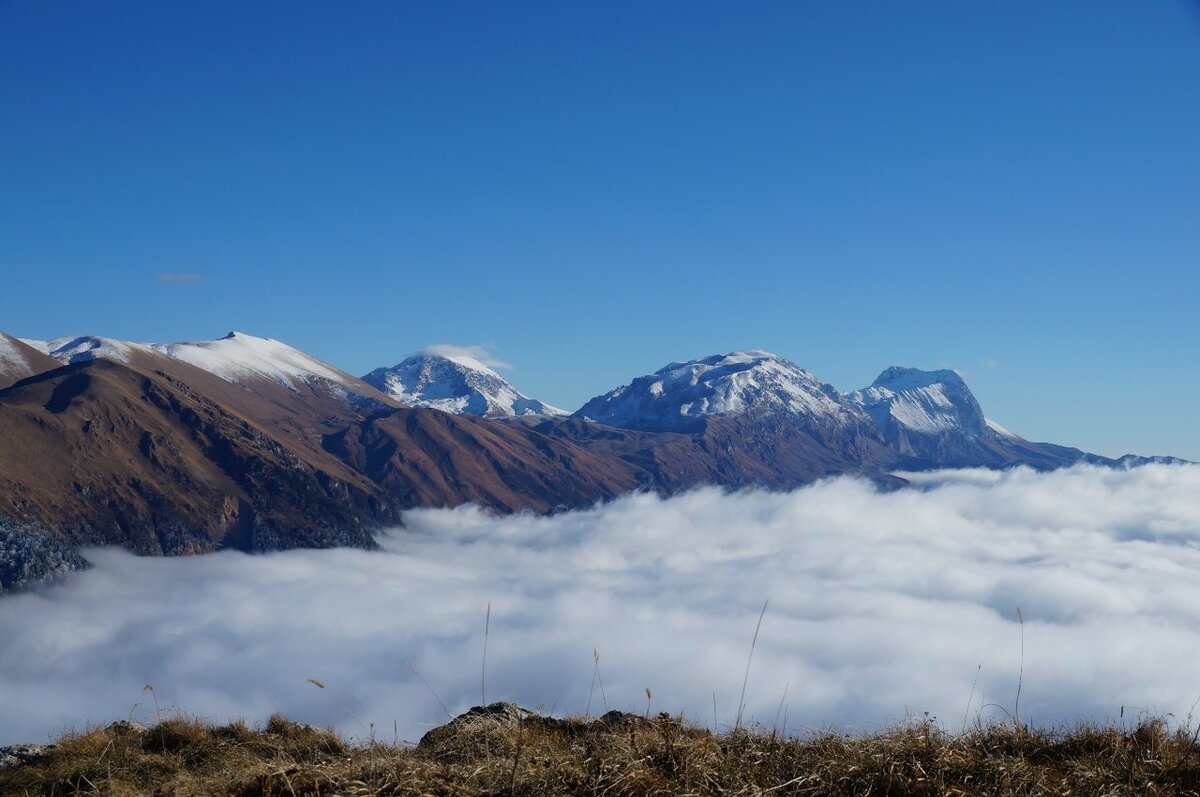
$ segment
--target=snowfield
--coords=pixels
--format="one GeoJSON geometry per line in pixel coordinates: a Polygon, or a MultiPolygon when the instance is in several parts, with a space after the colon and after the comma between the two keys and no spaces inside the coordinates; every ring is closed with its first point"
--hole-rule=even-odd
{"type": "Polygon", "coordinates": [[[1170,713],[1182,722],[1200,695],[1191,662],[1200,658],[1200,466],[1155,465],[1125,470],[1080,467],[1049,473],[968,470],[914,475],[916,488],[881,494],[865,482],[839,478],[780,495],[703,490],[667,500],[637,494],[588,511],[497,518],[473,508],[413,511],[377,553],[343,550],[145,560],[114,550],[88,552],[96,567],[54,587],[0,599],[0,743],[44,741],[67,727],[155,715],[144,685],[153,684],[158,701],[218,720],[240,716],[259,722],[278,709],[296,720],[333,725],[359,737],[397,722],[402,737],[413,739],[446,717],[410,663],[455,713],[479,702],[485,608],[492,604],[486,695],[561,713],[646,708],[645,688],[653,689],[652,711],[683,712],[696,723],[732,725],[757,615],[769,598],[747,689],[748,716],[771,725],[782,699],[790,732],[833,725],[859,730],[929,712],[949,729],[1012,712],[1022,665],[1021,718],[1040,724],[1170,713]],[[599,653],[603,692],[593,688],[593,649],[599,653]]]}
{"type": "Polygon", "coordinates": [[[295,390],[299,384],[316,379],[347,385],[346,375],[329,365],[282,342],[235,331],[217,340],[166,344],[150,343],[136,343],[95,336],[67,337],[50,340],[23,340],[27,344],[64,363],[74,363],[100,358],[129,362],[131,355],[138,352],[164,355],[190,364],[235,384],[246,385],[257,379],[265,379],[295,390]]]}

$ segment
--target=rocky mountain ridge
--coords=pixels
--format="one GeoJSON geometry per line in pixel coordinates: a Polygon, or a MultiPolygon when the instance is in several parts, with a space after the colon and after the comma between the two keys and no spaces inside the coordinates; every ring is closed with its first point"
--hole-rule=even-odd
{"type": "Polygon", "coordinates": [[[361,380],[278,341],[233,332],[220,340],[178,344],[138,344],[93,336],[31,342],[0,336],[0,591],[51,577],[81,565],[78,546],[119,545],[144,555],[179,555],[231,548],[253,551],[348,545],[371,548],[375,529],[400,523],[404,509],[475,503],[497,512],[549,512],[592,504],[638,489],[668,495],[703,485],[789,489],[828,475],[856,474],[890,487],[902,484],[895,471],[961,466],[1054,468],[1085,461],[1125,468],[1143,459],[1108,460],[1068,447],[1026,441],[986,419],[968,388],[954,372],[890,368],[869,388],[845,395],[788,361],[763,351],[742,351],[669,365],[589,402],[571,417],[527,398],[491,369],[424,355],[389,384],[388,373],[361,380]],[[427,406],[408,406],[397,398],[414,396],[427,406]]]}

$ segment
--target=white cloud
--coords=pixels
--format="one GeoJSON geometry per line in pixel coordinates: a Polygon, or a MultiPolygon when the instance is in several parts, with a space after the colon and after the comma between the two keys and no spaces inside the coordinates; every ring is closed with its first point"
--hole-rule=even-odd
{"type": "Polygon", "coordinates": [[[195,285],[200,283],[204,280],[200,275],[193,273],[172,272],[174,273],[161,273],[156,276],[156,281],[161,284],[195,285]]]}
{"type": "Polygon", "coordinates": [[[882,494],[860,480],[834,479],[788,494],[697,492],[665,501],[639,494],[586,512],[494,518],[474,508],[413,512],[377,553],[344,550],[249,556],[233,553],[182,559],[140,559],[112,550],[90,552],[97,567],[54,588],[0,599],[0,743],[43,740],[70,725],[154,715],[144,684],[153,683],[159,700],[218,720],[240,715],[259,722],[275,710],[362,736],[371,725],[389,738],[394,718],[403,737],[414,739],[445,716],[406,663],[411,662],[454,712],[478,703],[485,606],[492,602],[487,697],[579,713],[587,706],[595,646],[610,706],[642,711],[646,686],[654,690],[653,710],[684,711],[695,721],[712,723],[714,691],[719,723],[732,724],[755,620],[764,599],[770,599],[750,674],[747,715],[771,724],[786,684],[790,731],[831,725],[860,730],[928,711],[955,731],[965,719],[1012,709],[1021,659],[1017,606],[1025,614],[1022,717],[1044,724],[1172,711],[1181,721],[1200,695],[1190,663],[1200,657],[1200,466],[1154,466],[1127,471],[1078,468],[1054,473],[962,471],[916,476],[917,488],[882,494]]]}
{"type": "Polygon", "coordinates": [[[434,355],[446,357],[465,357],[473,359],[491,368],[512,369],[512,365],[494,356],[488,346],[481,345],[463,346],[443,343],[430,345],[420,350],[417,354],[424,355],[434,355]]]}

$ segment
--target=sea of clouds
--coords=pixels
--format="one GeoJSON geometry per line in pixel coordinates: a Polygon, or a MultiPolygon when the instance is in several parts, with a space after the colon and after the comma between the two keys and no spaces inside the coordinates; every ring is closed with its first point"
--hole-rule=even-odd
{"type": "Polygon", "coordinates": [[[882,493],[865,481],[835,478],[789,493],[699,491],[667,500],[636,494],[590,510],[548,516],[493,517],[475,508],[415,511],[382,540],[383,552],[341,550],[149,560],[109,549],[86,552],[96,567],[51,588],[0,598],[0,743],[44,740],[65,730],[132,716],[146,722],[175,708],[216,720],[240,717],[259,723],[278,710],[296,720],[332,725],[356,737],[415,739],[447,717],[481,701],[485,614],[491,604],[486,675],[487,700],[507,699],[560,714],[622,710],[653,711],[682,712],[695,723],[725,727],[735,721],[754,629],[764,602],[769,599],[746,687],[746,718],[795,733],[833,726],[852,731],[932,715],[950,731],[1019,710],[1021,718],[1042,725],[1170,713],[1183,723],[1200,694],[1200,466],[1151,466],[1125,471],[1081,467],[1052,473],[956,471],[911,476],[917,488],[882,493]]]}

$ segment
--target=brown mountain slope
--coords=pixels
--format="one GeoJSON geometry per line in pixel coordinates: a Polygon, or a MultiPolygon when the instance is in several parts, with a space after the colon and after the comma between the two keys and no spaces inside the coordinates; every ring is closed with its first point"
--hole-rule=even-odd
{"type": "Polygon", "coordinates": [[[0,331],[0,389],[6,388],[23,379],[58,368],[60,363],[14,337],[0,331]]]}
{"type": "MultiPolygon", "coordinates": [[[[398,522],[400,509],[421,506],[453,506],[472,501],[499,511],[548,511],[561,506],[582,506],[638,487],[637,469],[622,460],[535,432],[429,410],[402,409],[379,397],[352,395],[316,382],[291,388],[274,383],[233,384],[200,369],[153,353],[137,353],[125,362],[97,359],[63,366],[0,391],[0,560],[14,524],[40,533],[34,548],[48,540],[69,545],[116,544],[144,554],[184,554],[230,547],[253,550],[373,544],[371,530],[398,522]]],[[[31,572],[18,553],[6,572],[31,572]]],[[[0,590],[6,586],[4,562],[0,562],[0,590]]]]}
{"type": "Polygon", "coordinates": [[[398,409],[382,411],[362,423],[326,437],[325,449],[356,468],[404,506],[453,506],[472,502],[500,511],[534,510],[542,513],[561,507],[579,507],[616,496],[645,484],[645,478],[637,467],[605,452],[593,452],[565,439],[557,439],[534,430],[469,416],[459,416],[428,409],[398,409]]]}
{"type": "Polygon", "coordinates": [[[255,550],[302,546],[373,545],[367,526],[380,509],[373,491],[311,466],[247,420],[163,373],[147,373],[125,364],[98,360],[60,368],[0,392],[0,427],[5,431],[0,453],[0,510],[6,518],[37,524],[76,544],[121,544],[141,553],[174,554],[212,550],[225,544],[255,550]]]}
{"type": "Polygon", "coordinates": [[[253,424],[257,429],[311,467],[327,471],[332,477],[352,484],[367,493],[375,492],[375,485],[351,467],[326,453],[321,446],[326,435],[363,421],[369,414],[382,409],[400,407],[395,401],[359,380],[346,376],[350,387],[324,379],[314,379],[289,387],[267,378],[250,378],[235,383],[188,363],[159,353],[139,351],[130,356],[127,366],[141,373],[157,375],[180,385],[253,424]]]}
{"type": "Polygon", "coordinates": [[[784,419],[737,417],[706,419],[693,433],[645,432],[601,425],[575,418],[538,420],[525,425],[553,438],[572,441],[593,454],[614,457],[634,467],[641,484],[665,495],[706,485],[791,489],[830,474],[871,472],[897,459],[880,441],[865,437],[845,440],[840,448],[833,448],[784,419]]]}

